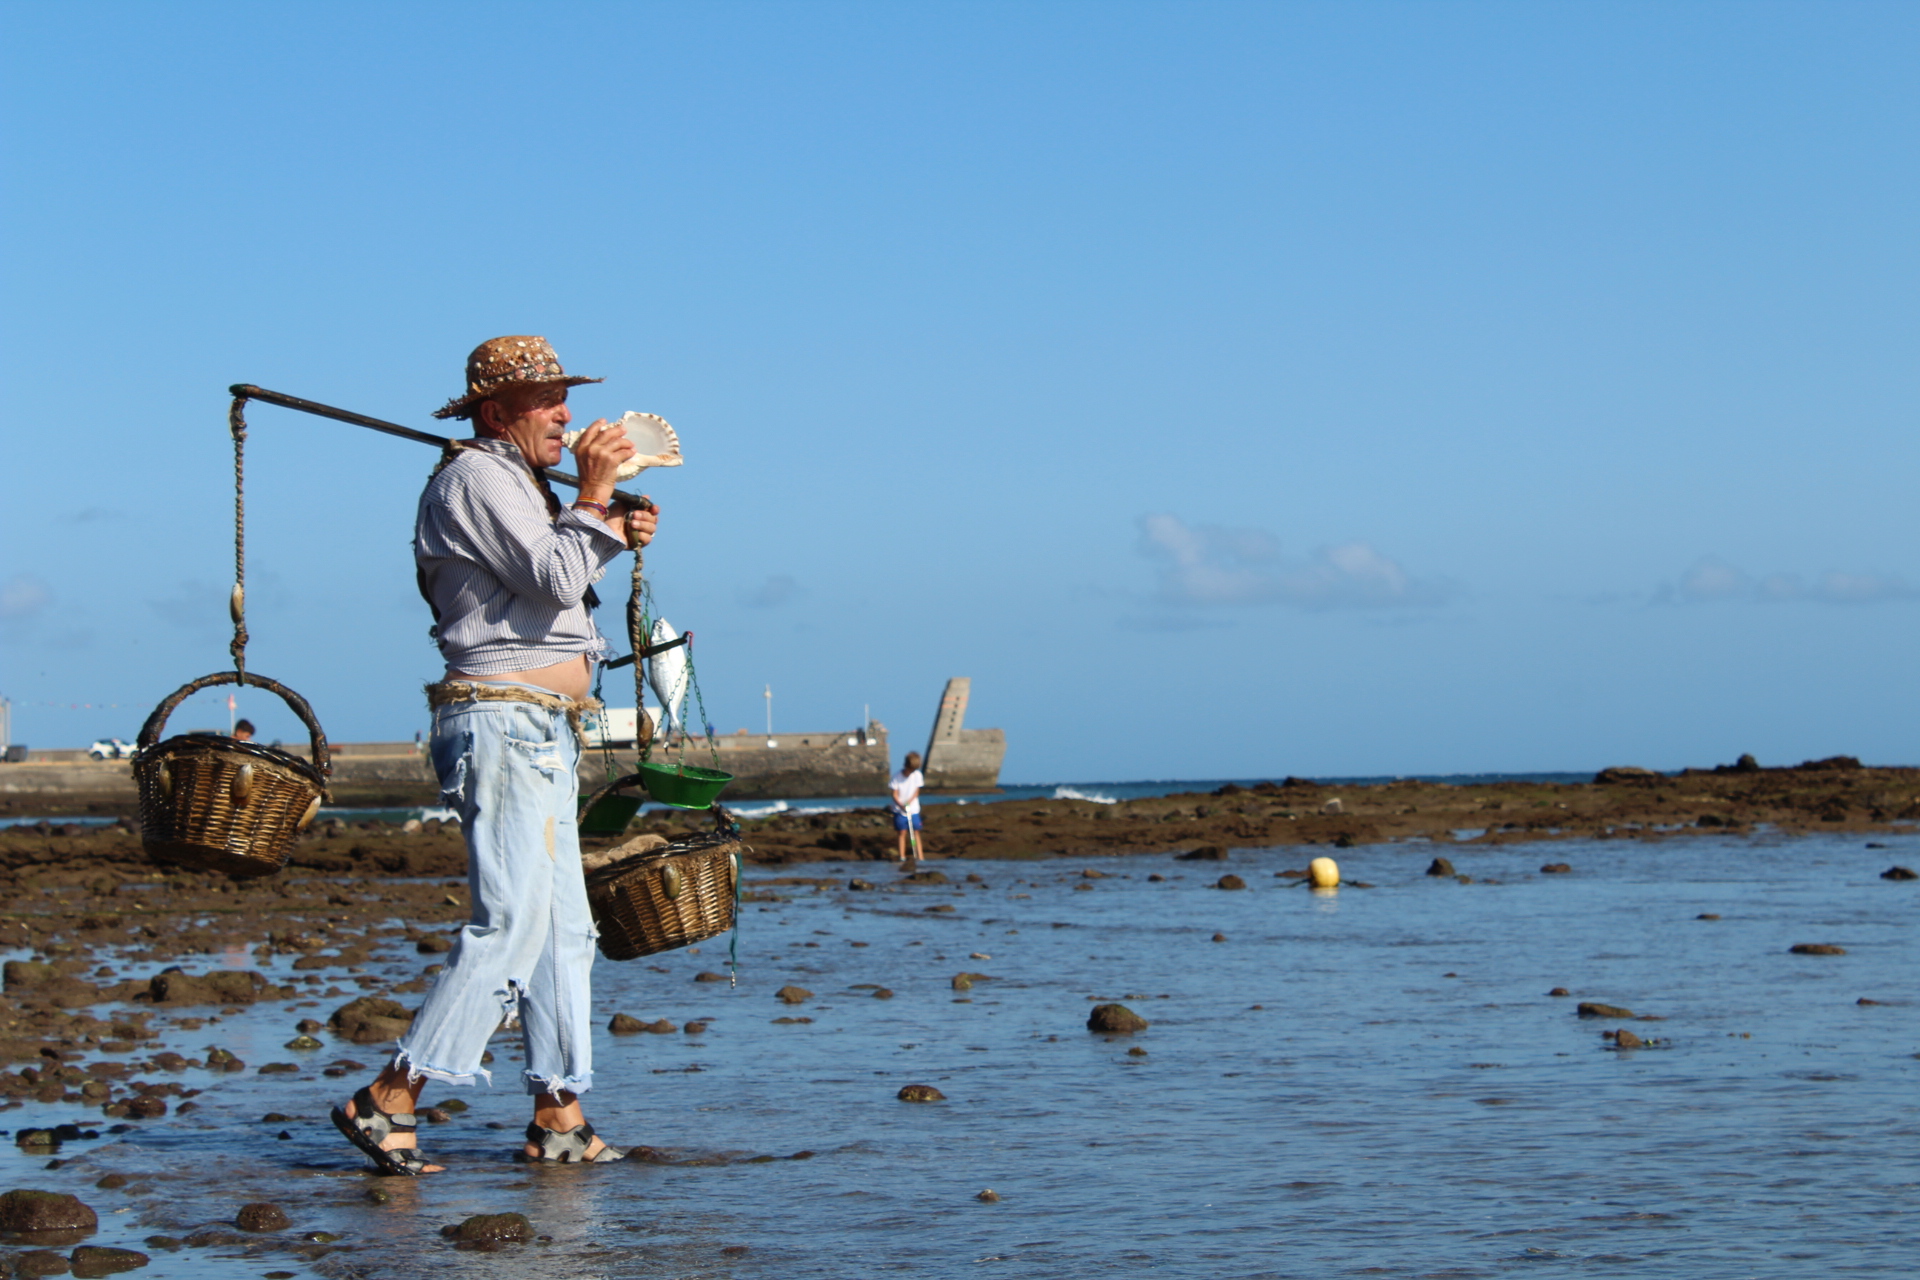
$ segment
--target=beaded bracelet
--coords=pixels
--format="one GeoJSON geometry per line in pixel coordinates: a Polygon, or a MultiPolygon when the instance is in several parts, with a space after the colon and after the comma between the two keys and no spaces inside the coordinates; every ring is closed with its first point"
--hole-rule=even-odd
{"type": "Polygon", "coordinates": [[[585,499],[576,499],[572,506],[576,509],[587,507],[595,509],[602,520],[607,519],[611,513],[608,504],[585,499]]]}

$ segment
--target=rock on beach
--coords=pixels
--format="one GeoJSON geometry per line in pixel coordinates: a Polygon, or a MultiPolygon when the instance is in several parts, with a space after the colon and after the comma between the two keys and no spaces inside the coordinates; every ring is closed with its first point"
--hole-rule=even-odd
{"type": "Polygon", "coordinates": [[[525,1215],[517,1213],[472,1215],[460,1223],[443,1227],[441,1235],[459,1242],[477,1244],[524,1243],[532,1240],[534,1236],[532,1225],[525,1215]]]}
{"type": "Polygon", "coordinates": [[[1646,768],[1631,766],[1618,766],[1604,769],[1598,772],[1592,782],[1598,786],[1615,785],[1631,785],[1652,786],[1662,781],[1663,777],[1660,773],[1646,768]]]}
{"type": "Polygon", "coordinates": [[[151,1260],[150,1255],[136,1250],[104,1246],[84,1245],[74,1249],[70,1256],[73,1275],[81,1280],[118,1274],[147,1266],[151,1260]]]}
{"type": "Polygon", "coordinates": [[[193,1004],[248,1005],[265,996],[272,985],[260,973],[252,971],[220,970],[201,975],[190,975],[177,970],[169,970],[156,975],[150,980],[149,990],[152,1001],[157,1004],[193,1004]]]}
{"type": "Polygon", "coordinates": [[[243,1206],[236,1214],[233,1224],[240,1230],[255,1233],[280,1232],[292,1224],[285,1212],[276,1204],[269,1202],[252,1202],[243,1206]]]}
{"type": "Polygon", "coordinates": [[[71,1269],[68,1259],[55,1251],[44,1249],[28,1251],[15,1256],[13,1262],[17,1275],[24,1277],[62,1276],[68,1274],[71,1269]]]}
{"type": "Polygon", "coordinates": [[[1636,1016],[1630,1009],[1597,1002],[1579,1002],[1576,1009],[1577,1016],[1583,1018],[1629,1019],[1636,1016]]]}
{"type": "Polygon", "coordinates": [[[94,1210],[71,1194],[28,1188],[17,1188],[0,1195],[0,1230],[20,1232],[34,1242],[46,1242],[45,1233],[73,1234],[75,1240],[98,1229],[98,1217],[94,1210]]]}
{"type": "Polygon", "coordinates": [[[382,997],[362,996],[337,1009],[328,1021],[335,1033],[357,1044],[379,1044],[398,1039],[410,1028],[414,1013],[395,1001],[382,997]]]}
{"type": "Polygon", "coordinates": [[[1086,1023],[1088,1030],[1099,1033],[1116,1034],[1130,1034],[1150,1027],[1151,1023],[1123,1005],[1116,1003],[1097,1004],[1090,1012],[1086,1023]]]}

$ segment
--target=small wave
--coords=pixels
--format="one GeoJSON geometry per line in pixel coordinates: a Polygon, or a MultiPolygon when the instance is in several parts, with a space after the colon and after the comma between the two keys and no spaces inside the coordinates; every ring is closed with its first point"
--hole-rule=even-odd
{"type": "Polygon", "coordinates": [[[738,817],[753,819],[763,818],[788,811],[790,807],[785,800],[776,800],[769,804],[753,805],[740,805],[730,806],[730,810],[738,817]]]}
{"type": "Polygon", "coordinates": [[[22,817],[0,818],[0,828],[7,828],[33,825],[43,821],[55,825],[95,827],[108,825],[118,822],[119,818],[92,816],[70,816],[50,817],[24,816],[22,817]]]}
{"type": "Polygon", "coordinates": [[[1057,786],[1052,798],[1066,800],[1079,800],[1102,804],[1114,804],[1119,802],[1116,798],[1095,793],[1083,792],[1068,786],[1057,786]]]}

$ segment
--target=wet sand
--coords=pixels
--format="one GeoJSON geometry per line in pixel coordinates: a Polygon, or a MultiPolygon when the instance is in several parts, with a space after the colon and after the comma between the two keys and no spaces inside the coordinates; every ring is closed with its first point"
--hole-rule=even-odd
{"type": "MultiPolygon", "coordinates": [[[[154,865],[141,848],[134,820],[118,802],[82,800],[69,809],[119,817],[105,828],[49,821],[0,831],[0,946],[25,959],[7,964],[0,1004],[0,1062],[33,1061],[76,1039],[139,1044],[156,1014],[184,1002],[238,1004],[316,994],[332,999],[380,984],[360,971],[378,945],[409,945],[431,955],[467,916],[464,847],[453,824],[323,821],[301,839],[285,873],[244,882],[154,865]],[[294,979],[213,997],[187,983],[172,992],[162,970],[191,958],[223,954],[294,958],[294,979]],[[103,1022],[89,1012],[94,1006],[129,1003],[136,1010],[103,1022]]],[[[1303,857],[1387,842],[1446,859],[1470,876],[1475,850],[1499,845],[1576,840],[1662,841],[1680,835],[1744,836],[1761,827],[1778,834],[1899,834],[1920,818],[1920,769],[1868,767],[1842,757],[1789,769],[1691,770],[1673,777],[1615,770],[1586,785],[1519,783],[1455,786],[1408,781],[1374,786],[1329,787],[1296,780],[1103,804],[1079,799],[929,806],[924,837],[932,862],[1171,855],[1201,862],[1228,858],[1230,850],[1297,847],[1303,857]]],[[[743,824],[748,863],[891,862],[897,840],[883,809],[808,815],[780,814],[743,824]]],[[[80,1081],[24,1080],[0,1075],[0,1107],[24,1098],[81,1100],[80,1081]]],[[[652,810],[629,829],[673,836],[707,827],[706,815],[652,810]]],[[[129,1086],[101,1077],[85,1100],[121,1101],[129,1086]]],[[[34,797],[0,800],[0,811],[34,811],[34,797]]]]}
{"type": "MultiPolygon", "coordinates": [[[[287,873],[243,883],[151,865],[130,822],[95,829],[56,822],[0,831],[0,940],[8,955],[0,1011],[0,1106],[29,1123],[13,1133],[20,1156],[7,1187],[37,1186],[29,1169],[62,1161],[61,1149],[119,1138],[118,1166],[138,1171],[140,1131],[203,1107],[196,1099],[228,1079],[328,1076],[326,1098],[358,1082],[376,1064],[467,912],[461,843],[451,827],[325,823],[303,840],[287,873]],[[249,1026],[238,1054],[225,1029],[249,1026]],[[54,1115],[73,1128],[50,1133],[54,1115]]],[[[1415,878],[1434,856],[1449,858],[1465,878],[1512,859],[1506,845],[1749,836],[1764,823],[1770,836],[1911,834],[1920,812],[1920,770],[1856,768],[1844,760],[1789,770],[1694,771],[1671,779],[1630,774],[1580,787],[1517,783],[1462,787],[1415,783],[1333,789],[1294,781],[1105,805],[1072,800],[933,807],[928,816],[928,846],[962,889],[969,859],[1003,878],[1008,861],[1159,854],[1151,869],[1211,882],[1208,861],[1245,862],[1250,849],[1282,862],[1347,848],[1352,865],[1394,867],[1397,879],[1415,878]]],[[[797,894],[884,900],[847,883],[848,868],[893,857],[894,835],[881,811],[777,816],[746,825],[752,863],[844,863],[830,877],[754,874],[747,900],[776,904],[797,894]]],[[[257,1235],[202,1225],[198,1235],[112,1241],[150,1251],[226,1249],[250,1265],[316,1263],[343,1244],[286,1233],[257,1235]]],[[[672,833],[704,824],[699,815],[646,816],[635,827],[672,833]]],[[[213,1170],[175,1195],[233,1198],[213,1170]]],[[[717,966],[712,947],[705,958],[679,952],[652,972],[717,966]]],[[[296,1104],[307,1129],[326,1125],[309,1084],[296,1104]]],[[[641,1152],[666,1163],[734,1157],[641,1152]]],[[[1094,888],[1097,872],[1075,868],[1070,889],[1094,888]]],[[[349,1172],[354,1156],[342,1143],[330,1176],[349,1172]]],[[[1726,840],[1728,858],[1743,858],[1749,839],[1726,840]]],[[[758,965],[754,980],[772,991],[771,970],[758,965]]]]}
{"type": "MultiPolygon", "coordinates": [[[[1098,856],[1285,846],[1349,847],[1387,842],[1424,841],[1471,846],[1594,838],[1661,839],[1681,831],[1739,835],[1763,825],[1784,833],[1835,832],[1888,833],[1920,818],[1920,769],[1864,768],[1846,757],[1786,769],[1690,770],[1671,778],[1638,770],[1608,770],[1591,784],[1504,783],[1462,786],[1406,781],[1370,786],[1326,786],[1295,779],[1105,804],[1081,800],[1043,800],[926,808],[927,847],[935,856],[997,859],[1098,856]]],[[[804,862],[852,856],[879,860],[894,856],[896,841],[885,811],[874,809],[842,814],[782,814],[748,825],[756,861],[804,862]]]]}
{"type": "MultiPolygon", "coordinates": [[[[927,848],[936,857],[1006,859],[1147,854],[1186,850],[1426,841],[1466,846],[1590,838],[1661,839],[1681,831],[1741,835],[1761,826],[1784,833],[1889,833],[1920,819],[1920,768],[1864,767],[1849,756],[1785,768],[1722,766],[1664,775],[1628,768],[1606,770],[1588,785],[1515,782],[1458,786],[1409,780],[1369,786],[1332,786],[1296,779],[1104,804],[1077,798],[927,806],[927,848]]],[[[70,874],[100,862],[111,867],[145,866],[133,835],[134,806],[125,799],[23,794],[0,796],[0,819],[16,814],[58,816],[123,818],[121,831],[0,829],[0,879],[29,865],[70,874]]],[[[301,841],[291,868],[351,875],[464,875],[458,832],[433,822],[413,834],[379,822],[317,827],[301,841]]],[[[884,808],[818,814],[783,813],[743,823],[754,861],[769,864],[894,857],[895,836],[884,808]]],[[[357,807],[421,807],[435,797],[400,788],[337,794],[336,802],[357,807]]],[[[704,826],[704,817],[652,809],[629,829],[671,835],[704,826]]]]}

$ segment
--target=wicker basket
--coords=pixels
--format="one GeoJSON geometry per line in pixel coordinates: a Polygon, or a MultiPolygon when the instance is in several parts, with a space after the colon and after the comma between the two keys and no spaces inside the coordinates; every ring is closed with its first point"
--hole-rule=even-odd
{"type": "Polygon", "coordinates": [[[610,960],[626,960],[695,944],[725,933],[734,927],[740,874],[739,857],[742,849],[736,824],[716,805],[717,829],[677,841],[634,858],[606,865],[586,874],[587,891],[602,953],[610,960]]]}
{"type": "Polygon", "coordinates": [[[156,861],[245,879],[271,874],[284,867],[298,833],[310,824],[327,795],[326,782],[331,770],[327,741],[305,699],[275,681],[258,675],[221,672],[190,682],[161,703],[142,726],[132,767],[139,786],[143,845],[156,861]],[[168,716],[192,693],[220,684],[243,684],[265,689],[282,698],[310,730],[312,762],[285,752],[216,734],[185,734],[158,741],[168,716]]]}

